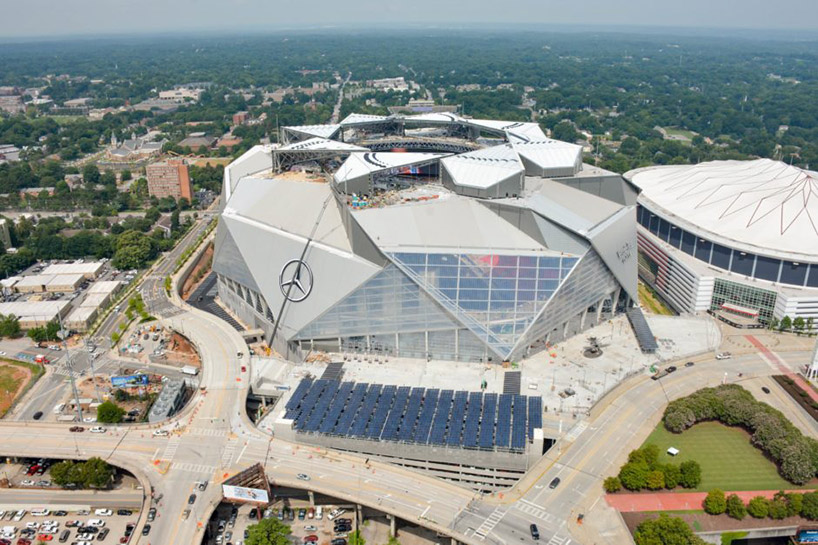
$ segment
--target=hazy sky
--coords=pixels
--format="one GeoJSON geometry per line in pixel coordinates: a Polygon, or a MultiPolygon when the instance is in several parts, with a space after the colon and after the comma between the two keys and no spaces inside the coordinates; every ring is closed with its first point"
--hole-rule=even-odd
{"type": "Polygon", "coordinates": [[[155,0],[0,0],[0,41],[5,37],[93,34],[122,34],[175,31],[222,30],[229,33],[250,29],[257,30],[317,26],[360,27],[388,22],[427,23],[438,26],[479,23],[500,24],[506,23],[592,25],[623,25],[719,28],[818,29],[818,0],[468,0],[155,0]]]}

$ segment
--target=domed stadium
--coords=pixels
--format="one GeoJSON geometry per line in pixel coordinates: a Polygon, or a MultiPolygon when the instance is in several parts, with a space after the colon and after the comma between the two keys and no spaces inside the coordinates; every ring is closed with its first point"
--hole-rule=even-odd
{"type": "Polygon", "coordinates": [[[818,317],[818,174],[769,159],[747,161],[714,161],[694,165],[650,167],[633,170],[624,176],[640,190],[637,213],[641,276],[653,286],[661,296],[680,312],[710,311],[724,320],[743,327],[759,327],[773,319],[818,317]]]}
{"type": "Polygon", "coordinates": [[[637,296],[635,190],[618,175],[583,164],[581,146],[547,138],[537,124],[464,118],[450,112],[404,116],[350,115],[338,124],[281,128],[282,144],[254,147],[226,168],[213,264],[220,300],[249,327],[261,329],[279,353],[295,360],[311,351],[358,352],[417,358],[485,362],[517,359],[589,328],[632,306],[637,296]]]}

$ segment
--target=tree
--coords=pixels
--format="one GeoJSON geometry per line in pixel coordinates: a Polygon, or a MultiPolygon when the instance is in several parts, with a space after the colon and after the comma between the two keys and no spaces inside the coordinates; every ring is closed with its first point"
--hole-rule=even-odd
{"type": "Polygon", "coordinates": [[[699,464],[696,461],[690,460],[683,462],[680,466],[680,478],[679,483],[686,488],[695,488],[701,483],[701,469],[699,464]]]}
{"type": "Polygon", "coordinates": [[[171,213],[171,223],[170,227],[172,232],[175,233],[179,230],[180,226],[179,218],[180,214],[178,208],[171,213]]]}
{"type": "Polygon", "coordinates": [[[81,475],[82,473],[83,483],[85,487],[104,488],[110,485],[113,475],[113,469],[107,462],[97,457],[92,457],[82,465],[81,475]]]}
{"type": "Polygon", "coordinates": [[[678,486],[681,476],[681,472],[678,465],[673,464],[668,464],[663,468],[665,483],[665,487],[668,489],[672,489],[678,486]]]}
{"type": "Polygon", "coordinates": [[[104,402],[97,407],[97,421],[104,423],[121,423],[126,411],[113,402],[109,400],[104,402]]]}
{"type": "Polygon", "coordinates": [[[811,335],[812,333],[814,321],[813,317],[808,317],[806,323],[806,329],[808,334],[811,335]]]}
{"type": "Polygon", "coordinates": [[[721,489],[714,489],[709,491],[703,503],[703,506],[706,513],[713,515],[720,515],[726,511],[727,505],[725,494],[721,489]]]}
{"type": "Polygon", "coordinates": [[[365,545],[366,541],[361,534],[359,530],[357,530],[349,534],[348,539],[348,545],[365,545]]]}
{"type": "Polygon", "coordinates": [[[124,232],[117,238],[116,245],[116,250],[112,261],[115,268],[122,269],[138,269],[144,267],[151,258],[155,256],[153,245],[149,236],[132,229],[124,232]]]}
{"type": "Polygon", "coordinates": [[[660,470],[652,470],[647,473],[645,484],[648,489],[653,490],[658,490],[664,488],[665,484],[664,473],[660,470]]]}
{"type": "Polygon", "coordinates": [[[786,331],[791,329],[792,325],[792,319],[788,316],[784,316],[781,320],[779,326],[779,330],[782,331],[786,331]]]}
{"type": "Polygon", "coordinates": [[[649,519],[639,524],[634,534],[634,540],[637,545],[704,545],[705,542],[695,535],[688,525],[681,518],[675,517],[671,517],[664,513],[655,519],[649,519]]]}
{"type": "Polygon", "coordinates": [[[289,526],[285,525],[276,518],[264,519],[255,524],[248,527],[248,536],[244,543],[247,545],[289,545],[289,535],[291,531],[289,526]]]}
{"type": "Polygon", "coordinates": [[[801,515],[810,520],[818,520],[818,492],[810,492],[802,494],[802,504],[801,515]]]}
{"type": "Polygon", "coordinates": [[[731,494],[726,499],[726,511],[727,515],[734,519],[741,520],[746,516],[747,510],[742,500],[735,494],[731,494]]]}
{"type": "Polygon", "coordinates": [[[132,179],[132,174],[130,170],[124,169],[121,173],[121,181],[127,181],[132,179]]]}
{"type": "Polygon", "coordinates": [[[6,315],[0,314],[0,337],[17,338],[21,336],[21,327],[18,318],[12,314],[6,315]]]}
{"type": "Polygon", "coordinates": [[[647,477],[648,469],[644,462],[630,462],[623,465],[618,476],[623,486],[629,490],[639,490],[645,487],[647,477]]]}
{"type": "Polygon", "coordinates": [[[753,518],[766,518],[769,512],[769,501],[762,496],[756,496],[750,500],[747,506],[747,511],[753,518]]]}
{"type": "Polygon", "coordinates": [[[96,165],[91,164],[84,166],[83,173],[83,179],[84,183],[91,185],[95,185],[99,183],[101,176],[100,172],[96,165]]]}
{"type": "Polygon", "coordinates": [[[59,486],[65,486],[68,484],[77,484],[73,477],[75,462],[69,460],[56,463],[52,466],[49,471],[52,481],[59,486]]]}
{"type": "Polygon", "coordinates": [[[618,477],[614,476],[610,476],[604,480],[603,485],[604,490],[608,493],[615,493],[621,490],[622,485],[618,477]]]}
{"type": "Polygon", "coordinates": [[[786,518],[788,515],[789,508],[786,494],[782,491],[778,491],[772,500],[768,502],[768,516],[775,520],[780,520],[786,518]]]}
{"type": "Polygon", "coordinates": [[[788,510],[788,516],[796,516],[801,515],[803,506],[803,495],[799,493],[787,493],[786,495],[788,510]]]}
{"type": "Polygon", "coordinates": [[[805,321],[803,317],[799,316],[794,319],[792,323],[793,327],[798,334],[802,333],[805,327],[805,321]]]}

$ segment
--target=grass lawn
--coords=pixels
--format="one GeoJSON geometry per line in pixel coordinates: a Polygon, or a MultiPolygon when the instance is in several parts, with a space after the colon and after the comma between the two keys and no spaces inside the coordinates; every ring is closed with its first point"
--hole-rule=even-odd
{"type": "Polygon", "coordinates": [[[638,282],[638,288],[639,302],[644,307],[652,314],[665,315],[674,315],[674,312],[664,304],[650,287],[642,282],[638,282]]]}
{"type": "Polygon", "coordinates": [[[681,434],[674,434],[666,430],[661,422],[644,443],[655,443],[660,449],[659,462],[664,463],[673,462],[677,464],[687,460],[695,460],[700,464],[702,471],[702,483],[695,491],[708,491],[716,487],[726,491],[757,490],[772,490],[806,488],[818,488],[818,483],[814,482],[800,488],[779,476],[776,466],[765,457],[760,450],[751,445],[748,433],[739,428],[730,427],[714,422],[704,422],[696,425],[681,434]],[[677,456],[672,457],[665,452],[670,446],[681,450],[677,456]]]}
{"type": "Polygon", "coordinates": [[[665,131],[666,131],[668,135],[672,136],[683,137],[691,140],[698,134],[694,132],[676,127],[665,127],[665,131]]]}

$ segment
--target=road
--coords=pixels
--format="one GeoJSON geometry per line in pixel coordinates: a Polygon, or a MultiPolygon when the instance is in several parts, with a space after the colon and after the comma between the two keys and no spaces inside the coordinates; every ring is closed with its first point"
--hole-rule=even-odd
{"type": "Polygon", "coordinates": [[[335,124],[339,122],[340,118],[340,113],[343,100],[344,96],[344,89],[346,85],[349,81],[353,73],[349,72],[339,88],[339,92],[338,99],[334,107],[330,122],[331,124],[335,124]]]}
{"type": "Polygon", "coordinates": [[[112,428],[105,434],[74,434],[58,423],[1,422],[3,438],[0,454],[7,455],[79,458],[99,456],[128,470],[152,488],[163,516],[154,522],[150,537],[137,543],[199,543],[209,516],[221,499],[220,486],[211,485],[188,507],[187,499],[199,479],[213,483],[255,463],[262,462],[275,484],[304,488],[373,507],[473,544],[529,541],[528,524],[538,523],[543,545],[614,542],[588,525],[578,529],[574,521],[578,513],[588,512],[600,496],[602,478],[612,473],[635,441],[655,425],[667,401],[707,385],[715,385],[741,371],[747,377],[766,376],[779,371],[755,354],[720,362],[708,361],[680,370],[658,382],[639,376],[603,400],[586,423],[581,423],[561,441],[510,491],[502,495],[483,497],[447,482],[384,463],[368,463],[355,455],[296,445],[269,436],[252,425],[244,412],[248,372],[242,372],[238,353],[247,351],[240,333],[214,316],[186,305],[175,292],[167,299],[163,284],[178,256],[205,226],[201,220],[189,236],[148,275],[140,288],[152,314],[188,337],[198,348],[203,360],[201,383],[205,390],[196,394],[184,411],[162,427],[173,432],[167,437],[155,437],[147,426],[112,428]],[[553,491],[547,485],[557,475],[563,482],[553,491]],[[308,473],[310,481],[298,481],[297,473],[308,473]],[[191,507],[189,519],[181,520],[182,512],[191,507]]]}
{"type": "Polygon", "coordinates": [[[35,506],[53,508],[59,506],[83,506],[83,508],[115,508],[138,509],[142,506],[143,498],[143,492],[138,490],[94,491],[74,491],[30,489],[0,489],[0,506],[24,506],[35,506]]]}

